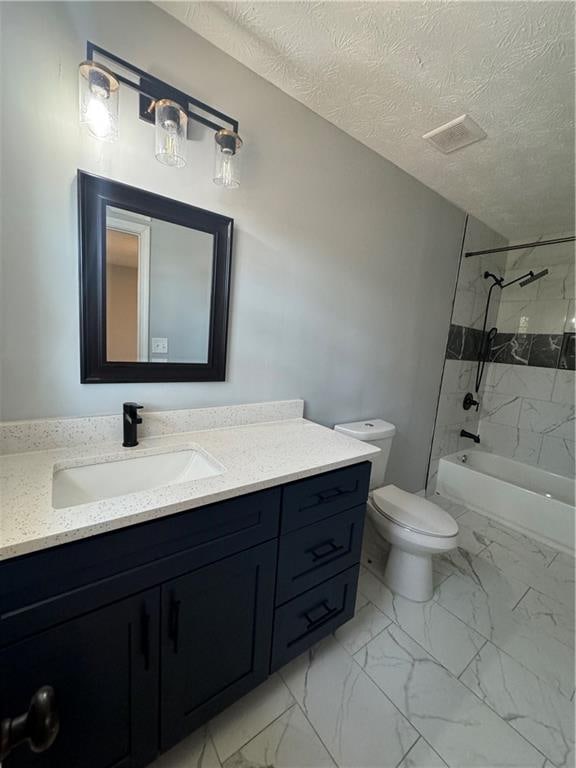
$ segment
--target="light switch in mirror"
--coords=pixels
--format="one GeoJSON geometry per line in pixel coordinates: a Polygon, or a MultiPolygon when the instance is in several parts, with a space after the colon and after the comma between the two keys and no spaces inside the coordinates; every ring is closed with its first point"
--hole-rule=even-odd
{"type": "Polygon", "coordinates": [[[110,206],[106,207],[106,356],[108,361],[139,362],[207,363],[208,359],[214,242],[212,234],[110,206]]]}

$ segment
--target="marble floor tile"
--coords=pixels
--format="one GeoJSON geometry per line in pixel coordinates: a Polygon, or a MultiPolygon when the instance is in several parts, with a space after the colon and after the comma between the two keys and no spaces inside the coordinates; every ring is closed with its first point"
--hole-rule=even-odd
{"type": "Polygon", "coordinates": [[[255,689],[226,709],[209,723],[209,729],[220,760],[224,762],[241,747],[294,704],[294,699],[279,675],[275,674],[255,689]]]}
{"type": "Polygon", "coordinates": [[[196,731],[151,764],[148,768],[220,768],[220,762],[209,734],[207,728],[203,727],[196,731]]]}
{"type": "Polygon", "coordinates": [[[540,629],[573,649],[575,644],[575,611],[565,604],[537,591],[530,589],[513,611],[518,616],[524,621],[540,629]]]}
{"type": "Polygon", "coordinates": [[[568,609],[572,610],[574,606],[574,585],[557,579],[550,569],[531,560],[526,556],[508,548],[497,542],[493,542],[478,555],[478,560],[484,560],[488,562],[510,579],[521,582],[551,597],[557,601],[563,602],[568,609]]]}
{"type": "Polygon", "coordinates": [[[373,603],[440,662],[456,675],[460,674],[466,666],[485,642],[485,638],[434,601],[423,603],[416,603],[393,593],[370,572],[365,569],[361,569],[358,589],[373,603]]]}
{"type": "Polygon", "coordinates": [[[361,593],[357,591],[355,607],[355,615],[357,615],[360,610],[369,602],[367,598],[361,593]]]}
{"type": "Polygon", "coordinates": [[[503,573],[488,561],[460,550],[441,557],[444,567],[451,570],[451,574],[436,590],[435,597],[439,604],[443,606],[485,636],[489,638],[493,622],[492,615],[500,608],[511,611],[527,591],[527,585],[503,573]]]}
{"type": "Polygon", "coordinates": [[[490,540],[486,538],[483,534],[470,527],[462,522],[462,517],[458,521],[459,528],[458,537],[458,547],[472,554],[477,554],[490,544],[490,540]]]}
{"type": "Polygon", "coordinates": [[[446,764],[421,736],[397,768],[446,768],[446,764]]]}
{"type": "Polygon", "coordinates": [[[356,613],[353,619],[352,619],[337,629],[334,635],[348,653],[352,655],[361,648],[381,631],[389,625],[391,620],[375,606],[371,602],[366,602],[356,613]]]}
{"type": "Polygon", "coordinates": [[[459,525],[473,529],[475,533],[489,544],[495,542],[508,549],[521,555],[530,561],[542,566],[546,566],[553,561],[557,554],[557,550],[534,540],[518,532],[514,531],[483,515],[473,511],[467,511],[458,520],[459,525]]]}
{"type": "Polygon", "coordinates": [[[298,705],[295,704],[222,764],[225,768],[334,768],[335,764],[298,705]]]}
{"type": "Polygon", "coordinates": [[[514,616],[512,610],[527,591],[526,586],[501,573],[487,562],[482,560],[481,555],[462,560],[472,568],[468,574],[463,566],[442,583],[436,592],[436,599],[441,605],[492,642],[498,647],[520,661],[523,665],[556,687],[566,696],[571,697],[574,687],[574,662],[572,651],[565,645],[544,632],[514,616]]]}
{"type": "Polygon", "coordinates": [[[281,672],[283,679],[302,708],[304,713],[340,768],[395,768],[418,737],[418,733],[353,659],[344,650],[334,638],[328,637],[309,651],[288,664],[281,672]]]}
{"type": "Polygon", "coordinates": [[[507,653],[528,669],[552,686],[569,699],[574,694],[574,674],[575,670],[573,650],[555,638],[525,622],[517,620],[511,613],[499,617],[495,622],[491,637],[492,642],[501,650],[507,653]]]}
{"type": "Polygon", "coordinates": [[[575,585],[576,566],[574,558],[563,553],[559,553],[548,567],[549,571],[553,574],[556,579],[564,584],[575,585]]]}
{"type": "Polygon", "coordinates": [[[544,765],[545,758],[509,725],[486,705],[462,683],[437,662],[396,625],[394,623],[355,655],[359,663],[448,765],[457,768],[499,768],[504,766],[522,768],[544,765]]]}
{"type": "Polygon", "coordinates": [[[512,658],[498,649],[489,642],[463,673],[459,679],[516,730],[553,762],[558,767],[574,768],[574,704],[512,658]]]}

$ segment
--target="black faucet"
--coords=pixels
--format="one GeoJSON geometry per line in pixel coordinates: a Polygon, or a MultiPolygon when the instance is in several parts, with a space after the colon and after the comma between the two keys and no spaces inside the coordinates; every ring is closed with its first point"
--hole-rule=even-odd
{"type": "Polygon", "coordinates": [[[134,447],[138,445],[137,432],[137,425],[142,423],[142,418],[138,416],[137,411],[144,407],[134,402],[125,402],[123,405],[123,447],[134,447]]]}
{"type": "Polygon", "coordinates": [[[460,433],[460,436],[466,438],[472,439],[475,443],[480,443],[480,437],[463,429],[462,429],[460,433]]]}

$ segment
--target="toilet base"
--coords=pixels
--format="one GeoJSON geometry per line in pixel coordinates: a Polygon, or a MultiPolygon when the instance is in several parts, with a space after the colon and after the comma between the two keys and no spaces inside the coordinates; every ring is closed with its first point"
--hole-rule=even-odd
{"type": "Polygon", "coordinates": [[[394,592],[412,601],[423,602],[431,600],[433,592],[432,554],[416,554],[400,549],[392,544],[389,554],[384,575],[384,582],[394,592]]]}

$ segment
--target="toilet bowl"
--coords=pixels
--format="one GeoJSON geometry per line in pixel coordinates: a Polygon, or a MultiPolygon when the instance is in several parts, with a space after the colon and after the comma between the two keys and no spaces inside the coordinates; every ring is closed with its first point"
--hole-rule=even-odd
{"type": "Polygon", "coordinates": [[[458,542],[458,524],[448,513],[428,500],[402,490],[391,484],[377,489],[371,494],[368,504],[368,513],[377,532],[391,545],[384,573],[384,581],[391,590],[411,600],[421,602],[431,599],[433,592],[432,556],[456,549],[458,542]]]}
{"type": "Polygon", "coordinates": [[[380,447],[380,452],[373,460],[370,484],[371,490],[368,503],[368,514],[378,534],[390,544],[390,548],[384,574],[384,581],[391,590],[411,600],[421,602],[429,600],[433,593],[432,556],[454,550],[458,544],[458,524],[450,514],[431,501],[391,485],[384,486],[384,476],[395,427],[379,418],[361,422],[335,425],[334,430],[380,447]]]}

